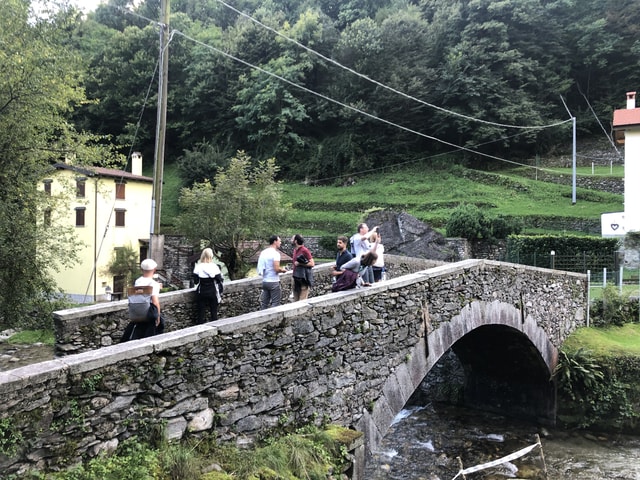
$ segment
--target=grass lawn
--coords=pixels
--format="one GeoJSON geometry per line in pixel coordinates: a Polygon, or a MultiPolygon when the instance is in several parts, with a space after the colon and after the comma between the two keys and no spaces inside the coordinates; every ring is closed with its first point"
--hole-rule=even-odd
{"type": "Polygon", "coordinates": [[[24,330],[13,335],[8,339],[8,343],[13,344],[29,344],[42,343],[48,345],[54,345],[55,341],[54,335],[53,331],[43,330],[24,330]]]}
{"type": "MultiPolygon", "coordinates": [[[[354,181],[348,185],[344,185],[344,179],[336,180],[333,184],[313,185],[296,182],[282,182],[283,201],[291,205],[287,233],[297,232],[306,235],[331,236],[348,233],[374,209],[386,209],[406,212],[427,223],[442,233],[453,209],[462,203],[474,203],[489,216],[503,215],[523,218],[525,224],[525,233],[541,233],[536,219],[555,219],[554,223],[571,225],[574,218],[599,221],[601,213],[623,211],[623,196],[578,188],[576,192],[576,204],[572,205],[572,190],[570,186],[547,183],[529,178],[519,169],[490,172],[467,169],[456,165],[438,168],[432,165],[415,165],[401,167],[391,167],[382,172],[353,177],[354,181]]],[[[181,184],[176,165],[166,164],[164,171],[162,218],[163,229],[167,232],[172,231],[179,211],[178,200],[181,184]]],[[[568,228],[561,231],[545,231],[544,233],[578,233],[568,228]]]]}
{"type": "Polygon", "coordinates": [[[407,212],[437,229],[443,229],[453,209],[462,203],[473,203],[490,216],[498,215],[521,217],[525,222],[525,233],[529,233],[526,229],[527,219],[542,218],[567,219],[567,225],[572,218],[599,219],[603,212],[623,211],[623,196],[578,188],[576,205],[572,204],[572,187],[538,181],[519,175],[517,171],[506,171],[501,173],[476,171],[457,167],[435,170],[414,166],[361,177],[351,185],[331,185],[313,186],[296,183],[283,183],[284,198],[292,207],[291,216],[292,222],[302,234],[336,234],[348,232],[372,209],[381,208],[407,212]]]}
{"type": "MultiPolygon", "coordinates": [[[[597,165],[593,167],[588,166],[586,167],[576,167],[576,174],[579,176],[604,176],[620,178],[624,177],[624,165],[615,165],[611,167],[609,166],[597,165]]],[[[549,168],[540,168],[545,172],[563,175],[566,176],[571,176],[573,171],[572,168],[561,168],[551,167],[549,168]]]]}
{"type": "Polygon", "coordinates": [[[581,348],[597,355],[609,355],[613,354],[626,355],[640,355],[640,323],[634,323],[632,324],[626,324],[620,327],[613,326],[606,328],[580,328],[571,335],[564,344],[562,348],[571,351],[576,351],[581,348]]]}

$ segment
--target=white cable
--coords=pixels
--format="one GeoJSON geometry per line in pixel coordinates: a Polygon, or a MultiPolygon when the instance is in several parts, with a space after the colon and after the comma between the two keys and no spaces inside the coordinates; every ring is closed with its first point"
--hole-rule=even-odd
{"type": "Polygon", "coordinates": [[[229,9],[283,38],[288,41],[325,60],[363,79],[406,98],[451,115],[460,117],[468,120],[500,127],[535,130],[533,129],[541,129],[553,127],[566,123],[567,121],[559,122],[547,125],[537,126],[529,126],[513,125],[498,123],[472,117],[434,105],[395,89],[356,71],[320,53],[268,26],[258,20],[226,3],[222,0],[216,0],[229,9]]]}
{"type": "Polygon", "coordinates": [[[536,443],[531,445],[506,456],[493,461],[471,467],[465,469],[461,469],[452,480],[455,480],[458,476],[476,472],[502,464],[521,457],[525,455],[537,447],[541,447],[540,443],[536,443]]]}
{"type": "MultiPolygon", "coordinates": [[[[376,116],[358,108],[351,106],[303,86],[295,83],[279,75],[252,64],[235,56],[187,35],[175,29],[175,34],[183,36],[183,37],[233,60],[267,75],[273,77],[294,87],[350,110],[354,111],[362,115],[413,134],[462,150],[475,154],[503,162],[521,166],[530,166],[521,163],[481,152],[440,139],[392,122],[376,116]]],[[[568,122],[569,120],[561,122],[558,125],[568,122]]]]}

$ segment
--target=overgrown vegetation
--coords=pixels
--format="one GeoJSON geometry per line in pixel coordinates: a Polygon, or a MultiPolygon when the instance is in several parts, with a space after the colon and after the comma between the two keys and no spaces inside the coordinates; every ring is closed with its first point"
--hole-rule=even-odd
{"type": "Polygon", "coordinates": [[[288,211],[287,206],[282,200],[280,185],[275,178],[279,169],[273,158],[253,165],[250,157],[240,150],[229,162],[229,167],[219,169],[213,181],[205,180],[181,191],[180,199],[181,213],[177,220],[178,229],[196,245],[211,246],[225,265],[231,279],[243,278],[249,268],[248,258],[256,252],[259,246],[252,246],[251,242],[257,239],[265,240],[285,225],[288,211]]]}
{"type": "MultiPolygon", "coordinates": [[[[171,9],[171,26],[181,33],[173,37],[171,52],[172,76],[169,89],[167,158],[197,162],[201,178],[211,178],[217,165],[198,156],[212,148],[222,153],[251,148],[250,154],[260,160],[276,156],[287,178],[318,180],[404,163],[408,160],[450,151],[455,144],[505,158],[530,157],[571,141],[571,124],[558,122],[567,118],[561,95],[578,120],[579,131],[601,132],[596,118],[610,118],[612,105],[624,103],[624,92],[638,84],[637,2],[586,0],[568,2],[467,0],[460,1],[352,0],[330,1],[244,0],[237,6],[245,15],[240,15],[221,3],[203,1],[198,9],[190,2],[175,2],[171,9]],[[247,22],[246,15],[354,71],[347,71],[256,23],[247,22]],[[216,53],[214,49],[233,53],[262,71],[216,53]],[[553,124],[552,128],[513,129],[505,125],[536,127],[553,124]],[[344,106],[352,106],[386,121],[379,121],[344,106]],[[442,142],[406,130],[415,129],[442,142]],[[581,91],[589,92],[589,104],[585,103],[581,91]],[[432,105],[457,112],[453,115],[432,105]],[[488,121],[480,125],[471,118],[488,121]]],[[[69,42],[86,61],[85,87],[91,102],[85,103],[73,117],[83,130],[110,133],[122,146],[140,145],[145,158],[152,158],[156,116],[150,107],[140,116],[145,90],[155,71],[158,43],[154,25],[144,19],[159,19],[159,1],[125,2],[136,14],[128,15],[113,7],[124,3],[112,0],[85,17],[78,14],[69,42]]],[[[493,158],[460,151],[457,158],[474,167],[496,168],[493,158]]]]}
{"type": "Polygon", "coordinates": [[[635,376],[640,369],[640,356],[612,355],[610,351],[605,355],[597,355],[583,347],[576,350],[564,346],[555,373],[558,383],[558,418],[566,427],[593,428],[608,431],[636,431],[640,414],[638,407],[640,400],[640,387],[635,376]]]}
{"type": "Polygon", "coordinates": [[[620,326],[629,323],[640,322],[640,307],[636,292],[636,298],[632,299],[629,293],[620,293],[618,287],[609,283],[602,291],[602,295],[591,302],[590,312],[592,324],[597,327],[620,326]]]}
{"type": "MultiPolygon", "coordinates": [[[[102,455],[83,465],[77,465],[63,472],[47,473],[32,472],[28,478],[35,480],[227,480],[235,479],[246,480],[326,480],[332,474],[339,474],[348,462],[344,431],[356,433],[341,427],[331,426],[325,429],[309,425],[284,435],[273,437],[252,449],[241,449],[228,443],[219,443],[214,436],[189,440],[182,443],[161,443],[156,449],[139,438],[126,440],[113,455],[102,455]]],[[[8,436],[2,437],[4,423],[0,423],[0,448],[4,447],[2,439],[6,437],[8,446],[12,439],[8,436]]]]}
{"type": "Polygon", "coordinates": [[[638,301],[619,294],[615,286],[607,286],[603,292],[602,298],[594,302],[591,312],[591,320],[595,327],[577,329],[564,343],[554,375],[558,382],[559,408],[558,417],[565,425],[583,428],[591,427],[604,430],[636,431],[640,418],[640,385],[637,380],[637,375],[640,370],[640,325],[638,317],[638,301]]]}
{"type": "Polygon", "coordinates": [[[124,285],[133,285],[133,281],[139,274],[140,270],[139,265],[138,252],[130,245],[114,249],[111,260],[108,266],[108,273],[116,277],[122,277],[124,285]]]}
{"type": "Polygon", "coordinates": [[[494,217],[489,217],[479,208],[475,205],[469,204],[462,204],[455,208],[452,212],[446,224],[446,235],[449,237],[461,237],[472,241],[477,240],[493,241],[499,239],[503,239],[512,234],[519,234],[523,228],[523,221],[519,218],[508,218],[501,215],[494,217]]]}
{"type": "Polygon", "coordinates": [[[23,330],[12,335],[7,341],[9,344],[29,344],[42,343],[48,345],[54,345],[55,341],[55,337],[52,330],[23,330]]]}

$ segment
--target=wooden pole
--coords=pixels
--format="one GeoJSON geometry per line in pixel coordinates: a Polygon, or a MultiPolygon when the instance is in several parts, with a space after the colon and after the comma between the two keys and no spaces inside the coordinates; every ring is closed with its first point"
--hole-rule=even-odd
{"type": "Polygon", "coordinates": [[[169,32],[169,23],[170,9],[169,0],[161,0],[161,18],[159,72],[158,103],[156,137],[155,145],[154,168],[154,177],[152,203],[151,237],[150,250],[150,257],[156,259],[161,259],[161,255],[154,246],[157,245],[156,238],[160,233],[161,210],[164,162],[165,136],[166,128],[167,92],[168,88],[168,68],[169,54],[168,50],[169,32]]]}

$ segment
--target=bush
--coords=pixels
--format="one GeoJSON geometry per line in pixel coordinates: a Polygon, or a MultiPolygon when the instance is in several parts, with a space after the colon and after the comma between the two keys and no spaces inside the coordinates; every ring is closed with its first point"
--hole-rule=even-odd
{"type": "Polygon", "coordinates": [[[318,245],[324,249],[331,252],[336,251],[336,244],[337,236],[323,236],[318,240],[318,245]]]}
{"type": "Polygon", "coordinates": [[[521,233],[524,227],[523,221],[519,218],[513,218],[500,215],[491,220],[491,232],[494,239],[506,239],[509,235],[516,234],[516,235],[521,233]]]}
{"type": "Polygon", "coordinates": [[[462,204],[453,211],[446,225],[446,233],[448,237],[461,237],[470,240],[489,239],[491,235],[490,225],[483,213],[477,206],[470,204],[462,204]]]}
{"type": "Polygon", "coordinates": [[[604,327],[613,325],[620,326],[626,323],[634,323],[639,317],[639,308],[637,300],[630,300],[629,295],[621,294],[616,286],[609,284],[603,290],[602,297],[593,301],[590,308],[590,316],[594,326],[599,327],[604,327]]]}
{"type": "Polygon", "coordinates": [[[524,225],[521,219],[508,217],[500,215],[493,218],[486,216],[476,205],[468,204],[463,204],[454,209],[446,224],[446,233],[448,237],[461,237],[470,240],[478,240],[483,239],[492,241],[498,239],[504,239],[513,234],[519,234],[522,230],[524,225]]]}

